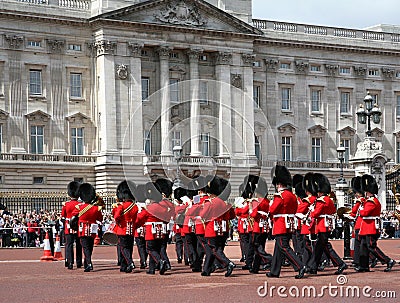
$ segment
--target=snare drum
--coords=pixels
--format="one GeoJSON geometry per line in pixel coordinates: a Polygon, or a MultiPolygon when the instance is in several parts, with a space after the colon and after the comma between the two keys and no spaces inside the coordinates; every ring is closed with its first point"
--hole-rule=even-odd
{"type": "Polygon", "coordinates": [[[103,241],[108,244],[111,245],[116,245],[118,242],[118,237],[115,233],[114,231],[116,227],[116,225],[117,224],[113,223],[109,225],[108,229],[104,232],[103,237],[103,241]]]}

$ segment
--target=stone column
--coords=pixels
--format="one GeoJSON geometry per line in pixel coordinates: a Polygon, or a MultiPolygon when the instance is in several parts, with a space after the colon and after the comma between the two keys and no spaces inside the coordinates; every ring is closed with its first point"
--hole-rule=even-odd
{"type": "Polygon", "coordinates": [[[199,89],[199,66],[198,64],[199,56],[202,52],[202,50],[196,49],[192,49],[187,52],[189,58],[190,72],[190,99],[191,103],[190,122],[190,129],[191,151],[191,156],[201,156],[199,136],[201,131],[200,114],[199,89]]]}
{"type": "Polygon", "coordinates": [[[126,135],[126,138],[129,138],[130,143],[128,148],[132,155],[137,155],[144,156],[143,137],[142,106],[142,93],[141,78],[142,74],[141,63],[141,51],[144,45],[136,43],[129,43],[128,47],[130,51],[131,58],[130,59],[130,79],[129,81],[130,85],[129,90],[130,90],[129,97],[129,106],[128,104],[129,112],[129,134],[126,135]]]}
{"type": "MultiPolygon", "coordinates": [[[[51,125],[52,129],[52,154],[67,154],[65,143],[68,139],[65,133],[65,100],[63,94],[63,70],[62,65],[59,60],[50,67],[50,71],[47,73],[46,78],[51,83],[52,97],[52,107],[53,125],[51,125]]],[[[69,79],[68,76],[67,74],[67,79],[69,79]]]]}
{"type": "Polygon", "coordinates": [[[160,61],[160,87],[161,109],[160,117],[161,121],[161,156],[172,156],[171,141],[169,136],[170,124],[170,106],[169,73],[169,56],[171,48],[167,46],[162,46],[158,48],[159,59],[160,61]]]}
{"type": "Polygon", "coordinates": [[[220,52],[217,54],[216,67],[215,66],[216,74],[216,78],[218,82],[217,86],[218,86],[217,90],[219,103],[219,123],[218,127],[219,131],[219,156],[224,157],[229,156],[232,152],[232,132],[231,119],[232,115],[231,100],[231,92],[230,79],[231,75],[230,70],[230,65],[232,61],[232,54],[225,52],[220,52]]]}
{"type": "Polygon", "coordinates": [[[97,98],[99,117],[99,138],[101,139],[100,144],[100,153],[103,155],[108,155],[118,153],[117,140],[116,109],[115,71],[114,52],[116,48],[116,42],[112,42],[104,40],[100,40],[95,42],[94,46],[97,53],[97,59],[98,91],[97,98]]]}
{"type": "Polygon", "coordinates": [[[243,142],[245,146],[245,156],[247,159],[251,158],[255,159],[255,149],[254,126],[254,112],[253,89],[253,63],[256,57],[252,54],[242,54],[243,68],[244,79],[243,80],[244,91],[243,98],[243,111],[244,125],[243,142]]]}

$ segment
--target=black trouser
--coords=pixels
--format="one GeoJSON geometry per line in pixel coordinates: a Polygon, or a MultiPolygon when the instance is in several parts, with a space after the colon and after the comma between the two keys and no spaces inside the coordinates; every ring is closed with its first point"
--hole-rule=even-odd
{"type": "Polygon", "coordinates": [[[144,237],[136,237],[135,240],[138,252],[140,259],[140,264],[143,265],[147,263],[147,254],[148,256],[146,249],[146,242],[144,237]]]}
{"type": "Polygon", "coordinates": [[[192,264],[196,263],[198,258],[197,249],[197,238],[195,234],[196,233],[187,233],[189,234],[185,234],[185,238],[187,245],[189,259],[189,263],[192,264]]]}
{"type": "Polygon", "coordinates": [[[74,263],[74,242],[76,245],[76,249],[75,247],[76,253],[76,265],[80,267],[81,265],[82,267],[82,246],[77,234],[73,234],[66,234],[65,257],[65,261],[66,265],[73,265],[74,263]]]}
{"type": "Polygon", "coordinates": [[[292,236],[291,232],[286,234],[275,235],[275,245],[274,250],[271,267],[271,271],[270,271],[272,275],[279,276],[281,269],[282,263],[285,257],[290,262],[293,267],[295,271],[298,271],[304,266],[302,262],[292,249],[289,244],[289,240],[290,240],[292,236]]]}
{"type": "Polygon", "coordinates": [[[166,261],[166,263],[170,265],[170,261],[167,254],[167,248],[169,239],[169,235],[167,234],[162,240],[161,245],[161,249],[160,253],[162,260],[166,261]]]}
{"type": "Polygon", "coordinates": [[[309,267],[313,270],[317,270],[318,265],[320,264],[323,253],[325,252],[328,259],[332,260],[334,266],[341,266],[344,262],[338,255],[334,249],[329,241],[329,232],[321,232],[323,233],[318,233],[317,240],[313,254],[308,264],[309,267]]]}
{"type": "Polygon", "coordinates": [[[201,270],[203,262],[204,257],[206,252],[206,246],[207,244],[204,235],[197,234],[196,236],[197,238],[197,258],[194,264],[194,269],[197,270],[201,270]]]}
{"type": "Polygon", "coordinates": [[[248,256],[249,252],[249,248],[251,244],[251,234],[247,233],[239,233],[240,245],[241,251],[241,255],[242,259],[246,260],[248,256]]]}
{"type": "Polygon", "coordinates": [[[183,259],[183,242],[181,234],[177,234],[179,233],[175,234],[175,248],[176,254],[178,261],[183,259]]]}
{"type": "Polygon", "coordinates": [[[308,264],[312,256],[313,250],[313,241],[311,241],[310,237],[316,237],[316,235],[311,235],[311,234],[309,235],[302,235],[303,237],[303,246],[301,251],[300,254],[301,259],[304,264],[308,264]]]}
{"type": "Polygon", "coordinates": [[[225,255],[223,250],[225,246],[226,236],[215,236],[217,237],[206,238],[206,258],[204,264],[203,272],[205,272],[209,275],[211,273],[214,262],[216,260],[224,267],[225,267],[231,262],[225,255]]]}
{"type": "Polygon", "coordinates": [[[126,270],[126,269],[129,265],[133,264],[133,260],[132,257],[133,251],[134,237],[130,235],[126,235],[122,236],[118,235],[118,241],[120,245],[121,253],[122,256],[121,261],[120,269],[122,270],[126,270]]]}
{"type": "Polygon", "coordinates": [[[379,237],[379,234],[374,234],[376,235],[371,235],[361,236],[360,255],[360,268],[365,269],[369,268],[369,255],[371,254],[375,256],[378,260],[382,262],[382,264],[387,263],[391,260],[387,255],[385,255],[377,245],[377,241],[379,237]]]}
{"type": "Polygon", "coordinates": [[[29,232],[28,235],[28,245],[26,246],[31,247],[36,247],[36,245],[35,241],[37,237],[37,236],[36,232],[29,232]]]}
{"type": "MultiPolygon", "coordinates": [[[[250,244],[253,248],[254,256],[254,260],[252,264],[249,266],[256,272],[258,271],[261,263],[266,264],[271,263],[272,261],[272,255],[267,253],[265,250],[265,246],[267,237],[267,233],[252,233],[251,243],[250,244]]],[[[247,260],[246,263],[247,265],[247,260]]]]}
{"type": "MultiPolygon", "coordinates": [[[[156,266],[157,266],[162,258],[161,257],[161,249],[162,243],[165,239],[157,239],[153,240],[146,240],[146,249],[150,257],[149,262],[149,272],[155,273],[156,266]]],[[[168,241],[168,239],[165,240],[168,241]]]]}
{"type": "Polygon", "coordinates": [[[83,236],[85,237],[80,237],[81,244],[83,249],[84,259],[84,266],[85,268],[91,265],[92,265],[92,255],[94,244],[94,238],[91,236],[83,236]]]}
{"type": "Polygon", "coordinates": [[[296,255],[300,256],[302,251],[303,251],[305,243],[304,242],[304,238],[302,234],[301,236],[301,230],[297,230],[293,233],[292,238],[293,244],[293,248],[296,254],[296,255]]]}
{"type": "MultiPolygon", "coordinates": [[[[358,266],[360,263],[360,254],[361,238],[359,235],[359,229],[357,229],[356,231],[355,229],[354,247],[353,261],[352,263],[356,266],[358,266]]],[[[372,262],[376,257],[371,253],[369,253],[369,257],[372,262]]]]}

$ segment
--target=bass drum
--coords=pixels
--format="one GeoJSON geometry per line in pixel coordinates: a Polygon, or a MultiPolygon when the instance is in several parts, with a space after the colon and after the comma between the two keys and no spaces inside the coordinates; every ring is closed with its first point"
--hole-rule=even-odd
{"type": "Polygon", "coordinates": [[[118,237],[114,232],[115,227],[116,229],[116,225],[117,224],[113,223],[109,225],[108,229],[104,232],[103,237],[103,241],[108,244],[111,245],[116,245],[118,242],[118,237]]]}

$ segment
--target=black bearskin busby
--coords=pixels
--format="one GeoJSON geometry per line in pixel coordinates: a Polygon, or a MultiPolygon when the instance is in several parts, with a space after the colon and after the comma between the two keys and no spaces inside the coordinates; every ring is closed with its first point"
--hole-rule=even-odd
{"type": "Polygon", "coordinates": [[[305,192],[309,192],[311,195],[316,196],[317,194],[316,187],[313,181],[313,173],[309,172],[311,173],[306,173],[304,177],[302,182],[302,186],[305,191],[305,192]]]}
{"type": "Polygon", "coordinates": [[[378,185],[375,179],[372,175],[371,175],[366,174],[361,177],[361,188],[363,192],[368,192],[372,194],[378,194],[378,185]]]}
{"type": "Polygon", "coordinates": [[[301,199],[303,199],[308,196],[307,195],[303,187],[302,182],[298,182],[295,186],[295,192],[296,196],[300,198],[301,199]]]}
{"type": "Polygon", "coordinates": [[[181,198],[185,196],[187,196],[187,190],[185,188],[179,187],[174,190],[174,198],[180,201],[181,202],[182,202],[181,198]]]}
{"type": "Polygon", "coordinates": [[[359,193],[359,194],[363,194],[363,192],[361,186],[361,176],[355,176],[357,177],[353,177],[351,181],[351,187],[354,194],[359,193]]]}
{"type": "Polygon", "coordinates": [[[294,188],[298,183],[302,183],[303,179],[303,176],[300,174],[296,174],[293,176],[293,180],[292,182],[294,188]]]}
{"type": "Polygon", "coordinates": [[[67,188],[68,196],[72,198],[78,198],[79,196],[79,191],[80,183],[76,181],[73,181],[68,183],[67,188]]]}
{"type": "Polygon", "coordinates": [[[157,183],[149,182],[148,181],[145,185],[145,198],[155,202],[160,202],[162,199],[161,189],[159,187],[157,183]]]}
{"type": "Polygon", "coordinates": [[[88,203],[90,203],[95,200],[96,196],[96,193],[94,187],[89,183],[82,183],[79,187],[79,196],[82,201],[88,203]]]}
{"type": "Polygon", "coordinates": [[[130,181],[124,180],[117,186],[116,195],[119,201],[131,200],[134,201],[135,199],[133,192],[134,193],[136,189],[136,185],[134,182],[130,181]]]}
{"type": "Polygon", "coordinates": [[[259,178],[254,190],[254,193],[261,197],[266,197],[268,194],[268,186],[264,178],[260,177],[259,178]]]}
{"type": "Polygon", "coordinates": [[[160,178],[155,181],[155,184],[157,184],[159,189],[161,190],[160,192],[165,195],[166,198],[169,198],[172,194],[172,190],[173,182],[167,179],[160,178]]]}
{"type": "Polygon", "coordinates": [[[134,192],[134,196],[136,199],[136,201],[144,203],[147,198],[146,195],[146,184],[138,184],[134,192]]]}
{"type": "Polygon", "coordinates": [[[252,192],[253,194],[251,187],[249,183],[244,183],[246,182],[239,184],[239,194],[242,198],[247,199],[252,197],[252,192]]]}
{"type": "Polygon", "coordinates": [[[317,193],[331,194],[331,186],[329,181],[327,177],[324,175],[320,173],[314,173],[313,176],[313,184],[315,185],[315,189],[317,193]]]}
{"type": "Polygon", "coordinates": [[[226,180],[217,176],[214,176],[211,181],[209,181],[206,187],[206,191],[208,194],[212,194],[218,196],[223,200],[226,200],[229,196],[231,192],[231,188],[230,183],[226,180]]]}
{"type": "Polygon", "coordinates": [[[288,187],[292,185],[292,179],[291,175],[289,171],[285,166],[277,165],[272,169],[271,173],[272,179],[272,183],[275,187],[277,184],[281,184],[284,186],[288,186],[288,187]]]}

